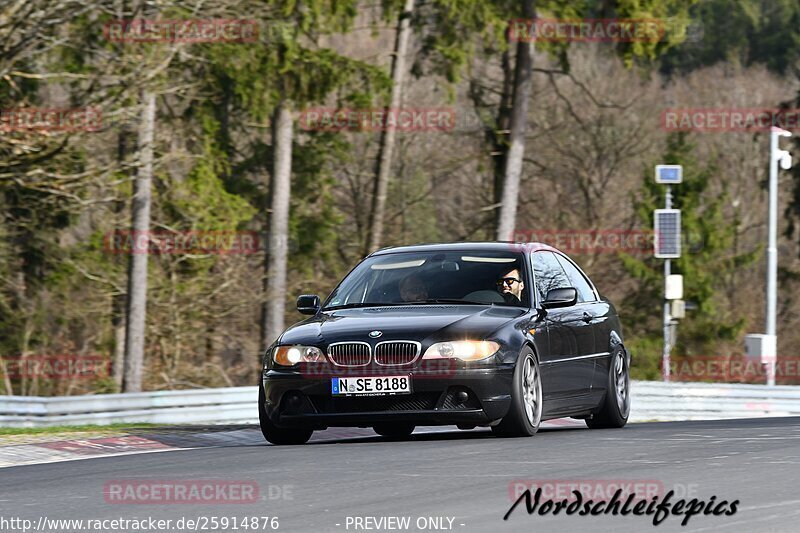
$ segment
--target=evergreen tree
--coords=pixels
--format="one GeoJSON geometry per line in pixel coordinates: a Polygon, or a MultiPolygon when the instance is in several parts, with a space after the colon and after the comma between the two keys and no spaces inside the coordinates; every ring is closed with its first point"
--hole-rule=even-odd
{"type": "MultiPolygon", "coordinates": [[[[744,319],[726,306],[726,295],[736,287],[738,270],[755,262],[760,256],[760,249],[740,252],[735,246],[740,224],[737,219],[729,220],[724,210],[727,199],[724,185],[721,193],[712,192],[709,187],[717,170],[713,162],[703,165],[693,155],[693,147],[685,133],[669,135],[666,152],[658,163],[683,165],[683,183],[672,186],[673,208],[681,209],[682,239],[682,257],[672,260],[672,273],[684,275],[684,300],[696,305],[679,324],[677,343],[673,350],[676,355],[710,355],[720,342],[737,340],[745,325],[744,319]]],[[[620,307],[627,329],[628,343],[634,355],[632,370],[639,378],[657,379],[660,374],[663,294],[664,289],[663,260],[652,257],[642,258],[622,254],[625,269],[638,284],[635,291],[625,299],[620,307]]],[[[637,217],[642,226],[652,228],[654,221],[653,210],[664,207],[664,185],[654,183],[652,166],[643,173],[642,187],[635,202],[637,217]]]]}

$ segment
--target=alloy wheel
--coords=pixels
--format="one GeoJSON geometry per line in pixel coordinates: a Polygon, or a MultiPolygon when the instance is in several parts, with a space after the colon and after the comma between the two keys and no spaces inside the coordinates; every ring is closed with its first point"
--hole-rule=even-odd
{"type": "Polygon", "coordinates": [[[523,393],[524,405],[528,421],[532,426],[537,427],[541,416],[541,391],[540,378],[537,367],[531,357],[527,357],[524,362],[523,373],[523,393]]]}
{"type": "Polygon", "coordinates": [[[629,393],[629,374],[627,371],[627,366],[625,360],[625,354],[623,350],[618,350],[615,357],[614,364],[614,375],[617,403],[620,413],[626,413],[629,393]]]}

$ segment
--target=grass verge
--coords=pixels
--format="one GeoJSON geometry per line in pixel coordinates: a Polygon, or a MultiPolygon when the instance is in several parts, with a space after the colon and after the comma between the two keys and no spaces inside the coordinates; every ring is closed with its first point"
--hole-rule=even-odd
{"type": "Polygon", "coordinates": [[[165,427],[165,424],[131,423],[117,423],[119,424],[99,425],[52,426],[46,427],[0,427],[0,436],[19,435],[51,434],[56,433],[102,432],[122,432],[143,429],[149,429],[159,427],[165,427]]]}

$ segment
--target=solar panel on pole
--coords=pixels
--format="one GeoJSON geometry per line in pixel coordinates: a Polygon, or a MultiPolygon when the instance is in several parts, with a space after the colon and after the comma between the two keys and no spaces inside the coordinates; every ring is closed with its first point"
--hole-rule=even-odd
{"type": "Polygon", "coordinates": [[[678,258],[681,254],[681,214],[679,209],[656,209],[654,213],[654,254],[656,258],[678,258]]]}

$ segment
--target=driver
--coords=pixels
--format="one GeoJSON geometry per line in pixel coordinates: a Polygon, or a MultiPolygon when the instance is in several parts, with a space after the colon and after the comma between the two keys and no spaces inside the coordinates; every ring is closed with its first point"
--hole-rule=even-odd
{"type": "Polygon", "coordinates": [[[418,274],[412,274],[400,280],[399,287],[398,286],[401,299],[406,302],[423,301],[428,300],[428,290],[425,282],[418,274]]]}
{"type": "Polygon", "coordinates": [[[522,298],[522,292],[524,289],[524,284],[521,278],[519,270],[514,268],[500,277],[496,283],[499,291],[507,304],[520,305],[522,298]]]}

